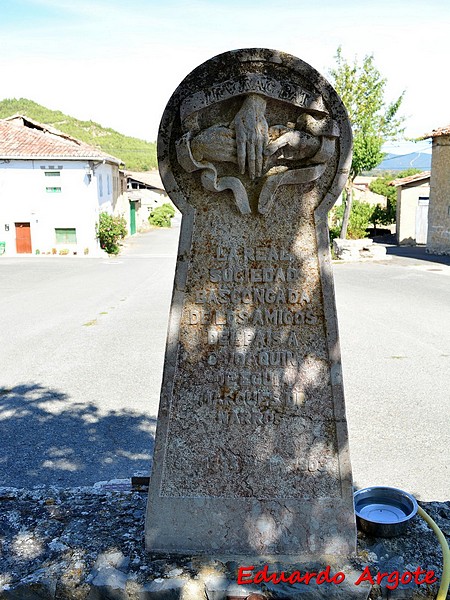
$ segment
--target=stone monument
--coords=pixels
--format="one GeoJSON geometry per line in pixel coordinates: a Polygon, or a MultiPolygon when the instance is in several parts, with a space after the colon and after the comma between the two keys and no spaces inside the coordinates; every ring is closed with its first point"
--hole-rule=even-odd
{"type": "Polygon", "coordinates": [[[351,160],[351,131],[344,105],[328,82],[307,63],[281,52],[264,49],[246,49],[224,53],[204,63],[187,76],[171,97],[163,115],[158,140],[159,167],[165,188],[183,216],[171,311],[146,523],[146,549],[157,552],[286,557],[303,557],[348,554],[355,550],[356,540],[350,467],[335,304],[326,216],[345,184],[351,160]]]}

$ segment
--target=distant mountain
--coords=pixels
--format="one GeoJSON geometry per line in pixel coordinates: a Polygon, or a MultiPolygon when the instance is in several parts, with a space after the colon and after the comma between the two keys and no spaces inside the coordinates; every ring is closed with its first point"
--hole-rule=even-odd
{"type": "Polygon", "coordinates": [[[382,163],[376,167],[376,170],[400,171],[413,168],[424,170],[431,170],[431,154],[427,153],[419,153],[415,152],[404,155],[388,154],[386,156],[382,163]]]}
{"type": "Polygon", "coordinates": [[[120,159],[124,162],[127,169],[134,171],[143,171],[157,168],[156,149],[156,144],[136,138],[123,135],[110,128],[105,128],[92,121],[82,121],[58,111],[51,110],[30,100],[23,99],[7,99],[0,101],[0,119],[19,113],[43,124],[51,126],[71,136],[100,149],[120,159]]]}

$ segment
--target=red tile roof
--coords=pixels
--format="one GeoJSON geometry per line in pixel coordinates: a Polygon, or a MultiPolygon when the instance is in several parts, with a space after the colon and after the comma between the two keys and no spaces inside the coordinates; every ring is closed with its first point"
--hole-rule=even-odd
{"type": "Polygon", "coordinates": [[[27,117],[16,116],[8,119],[0,120],[0,159],[45,159],[49,158],[72,159],[104,160],[117,164],[122,164],[121,160],[105,153],[98,149],[54,129],[31,120],[27,117]]]}
{"type": "Polygon", "coordinates": [[[429,179],[431,174],[430,171],[426,171],[409,176],[403,178],[399,178],[394,180],[389,183],[389,185],[397,187],[409,184],[409,183],[422,181],[423,180],[429,179]]]}
{"type": "Polygon", "coordinates": [[[447,126],[435,129],[430,133],[424,135],[423,138],[424,139],[437,137],[445,135],[450,135],[450,125],[447,125],[447,126]]]}

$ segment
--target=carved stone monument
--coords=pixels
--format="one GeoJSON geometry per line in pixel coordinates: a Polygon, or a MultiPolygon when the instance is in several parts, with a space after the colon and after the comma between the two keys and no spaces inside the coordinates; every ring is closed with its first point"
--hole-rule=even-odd
{"type": "Polygon", "coordinates": [[[171,97],[163,116],[158,141],[160,172],[167,192],[183,214],[183,218],[171,312],[146,524],[147,549],[174,553],[302,557],[351,553],[355,548],[356,540],[338,333],[326,216],[345,184],[351,159],[351,132],[345,108],[330,84],[308,64],[289,55],[266,49],[248,49],[228,52],[205,62],[186,77],[171,97]]]}

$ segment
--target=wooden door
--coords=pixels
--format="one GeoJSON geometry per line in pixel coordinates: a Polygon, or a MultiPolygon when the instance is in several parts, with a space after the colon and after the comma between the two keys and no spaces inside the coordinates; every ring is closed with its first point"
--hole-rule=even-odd
{"type": "Polygon", "coordinates": [[[30,222],[27,223],[15,223],[16,235],[16,253],[32,253],[31,235],[30,222]]]}

